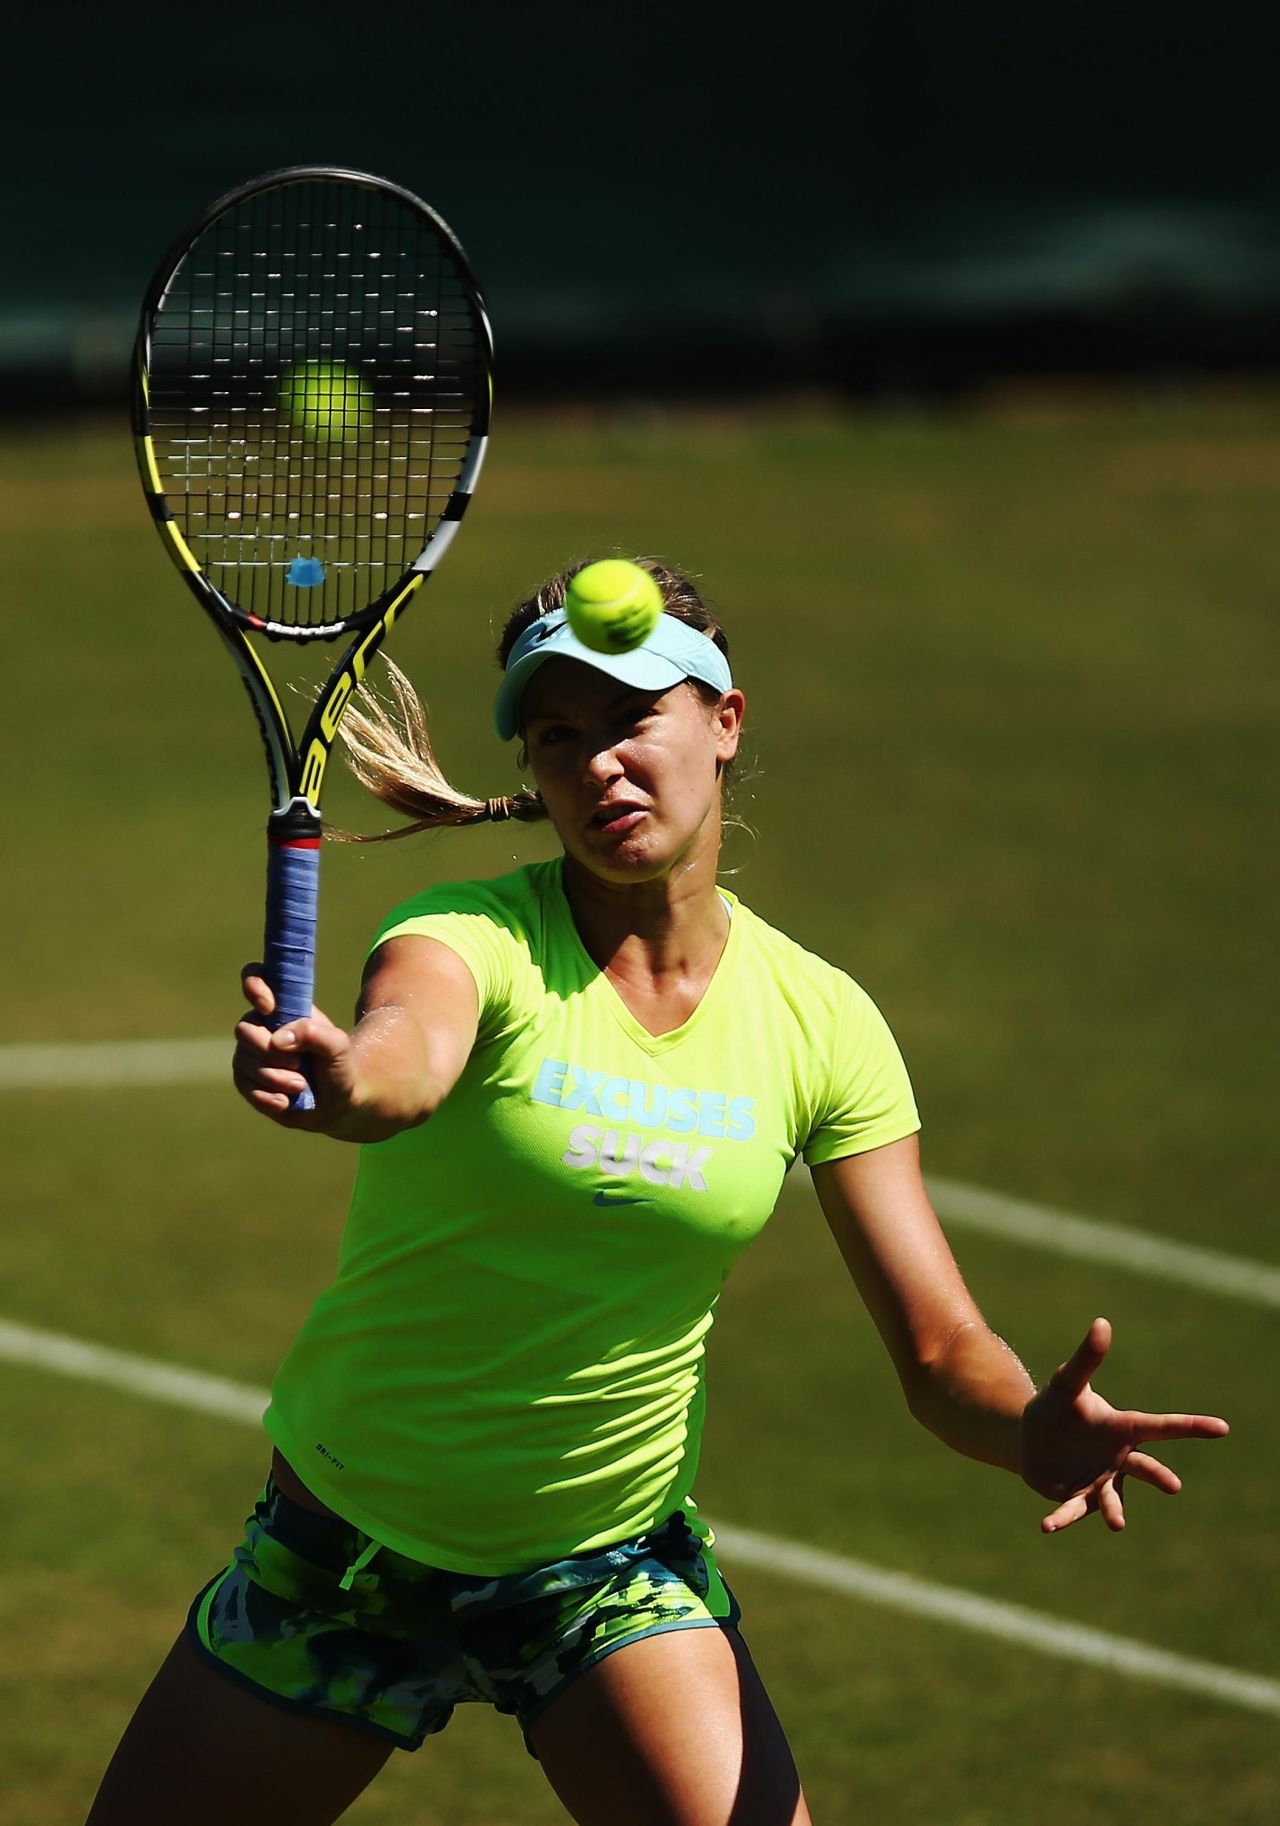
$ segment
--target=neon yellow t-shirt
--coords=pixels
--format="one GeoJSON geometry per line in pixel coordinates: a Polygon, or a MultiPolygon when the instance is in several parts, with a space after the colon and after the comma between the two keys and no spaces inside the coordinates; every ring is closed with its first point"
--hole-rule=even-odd
{"type": "Polygon", "coordinates": [[[445,1569],[498,1576],[642,1533],[691,1501],[704,1410],[703,1351],[721,1286],[735,1259],[769,1219],[786,1170],[801,1151],[811,1165],[897,1141],[919,1127],[907,1073],[883,1017],[853,980],[774,930],[726,893],[731,920],[727,946],[699,1006],[680,1028],[655,1038],[637,1021],[584,949],[565,898],[558,860],[490,881],[436,886],[393,911],[375,940],[420,933],[449,945],[474,974],[480,1007],[478,1039],[460,1080],[428,1123],[362,1150],[335,1283],[319,1298],[274,1383],[266,1430],[311,1489],[353,1524],[391,1548],[445,1569]]]}

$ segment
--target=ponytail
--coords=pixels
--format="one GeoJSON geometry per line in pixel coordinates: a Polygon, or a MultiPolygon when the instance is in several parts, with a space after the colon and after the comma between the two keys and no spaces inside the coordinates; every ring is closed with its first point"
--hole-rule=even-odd
{"type": "Polygon", "coordinates": [[[339,727],[349,766],[357,779],[377,800],[411,821],[387,832],[365,834],[330,830],[336,841],[355,842],[389,841],[434,828],[472,825],[487,821],[534,821],[548,816],[539,793],[526,789],[510,795],[482,800],[458,791],[446,778],[433,752],[424,709],[406,675],[384,655],[394,707],[394,713],[368,691],[349,706],[339,727]]]}

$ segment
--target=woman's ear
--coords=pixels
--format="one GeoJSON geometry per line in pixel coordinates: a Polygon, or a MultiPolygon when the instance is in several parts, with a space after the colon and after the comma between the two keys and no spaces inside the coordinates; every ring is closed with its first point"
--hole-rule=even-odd
{"type": "Polygon", "coordinates": [[[720,765],[726,764],[734,758],[738,749],[745,710],[745,696],[738,688],[732,688],[723,695],[713,712],[713,721],[717,729],[716,758],[720,765]]]}

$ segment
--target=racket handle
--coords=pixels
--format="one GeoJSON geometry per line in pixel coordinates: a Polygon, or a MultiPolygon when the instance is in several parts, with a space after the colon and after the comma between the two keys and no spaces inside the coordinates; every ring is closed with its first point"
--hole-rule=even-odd
{"type": "MultiPolygon", "coordinates": [[[[274,1031],[290,1021],[310,1016],[313,1004],[316,924],[317,919],[321,830],[320,820],[303,802],[295,801],[285,811],[273,814],[268,822],[268,856],[264,960],[265,975],[275,995],[276,1007],[270,1023],[274,1031]]],[[[291,1100],[294,1109],[313,1109],[315,1099],[309,1087],[291,1100]]],[[[304,1075],[309,1075],[309,1060],[304,1056],[298,1063],[304,1075]]]]}

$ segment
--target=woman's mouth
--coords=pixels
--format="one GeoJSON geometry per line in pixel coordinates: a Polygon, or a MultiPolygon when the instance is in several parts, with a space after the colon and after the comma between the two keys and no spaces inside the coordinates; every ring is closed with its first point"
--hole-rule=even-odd
{"type": "Polygon", "coordinates": [[[591,820],[593,828],[612,835],[624,834],[634,827],[645,814],[644,809],[630,803],[621,802],[599,807],[591,820]]]}

